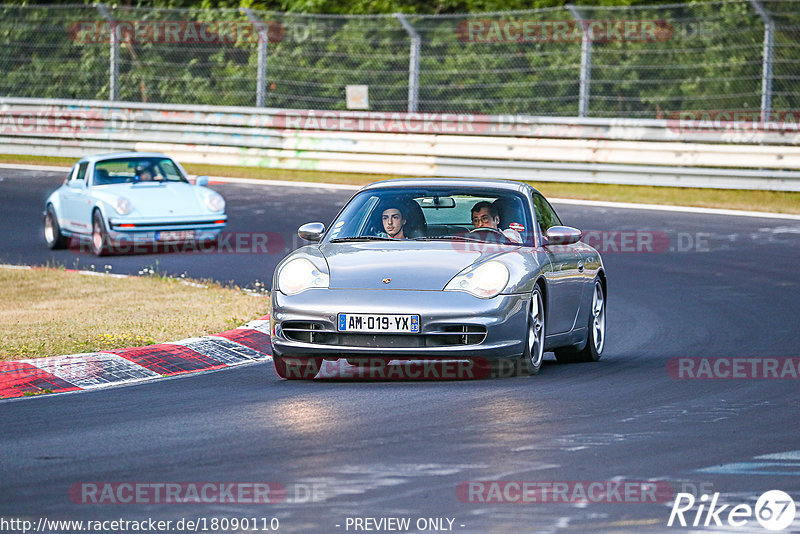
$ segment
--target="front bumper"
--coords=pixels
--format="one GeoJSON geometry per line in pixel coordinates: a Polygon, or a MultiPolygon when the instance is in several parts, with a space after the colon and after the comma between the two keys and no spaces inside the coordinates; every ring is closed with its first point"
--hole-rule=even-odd
{"type": "Polygon", "coordinates": [[[277,291],[272,292],[271,328],[273,351],[280,356],[319,357],[337,358],[380,357],[395,359],[494,359],[516,357],[522,354],[527,324],[527,312],[530,294],[500,295],[491,299],[479,299],[465,292],[443,291],[329,289],[310,289],[296,295],[287,296],[277,291]],[[355,334],[338,332],[338,313],[383,314],[411,314],[420,316],[420,334],[355,334]],[[313,324],[313,332],[299,341],[296,324],[313,324]]]}
{"type": "Polygon", "coordinates": [[[193,241],[209,241],[217,238],[226,225],[227,219],[226,215],[222,214],[217,216],[205,217],[175,217],[159,219],[147,218],[111,218],[109,222],[108,234],[109,238],[115,241],[138,243],[153,243],[162,241],[159,236],[164,232],[177,232],[192,231],[194,235],[193,241]]]}

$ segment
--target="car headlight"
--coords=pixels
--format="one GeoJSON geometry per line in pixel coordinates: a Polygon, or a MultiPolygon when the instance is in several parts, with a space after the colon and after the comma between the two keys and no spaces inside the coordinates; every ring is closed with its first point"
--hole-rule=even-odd
{"type": "Polygon", "coordinates": [[[128,199],[123,197],[118,197],[113,206],[116,212],[120,215],[125,215],[129,214],[132,210],[132,205],[128,199]]]}
{"type": "Polygon", "coordinates": [[[325,288],[329,287],[329,275],[320,271],[312,262],[304,258],[297,258],[283,265],[278,275],[278,289],[286,295],[293,295],[310,288],[325,288]]]}
{"type": "Polygon", "coordinates": [[[206,197],[206,205],[210,211],[215,212],[222,212],[225,208],[225,202],[224,198],[220,195],[216,193],[213,193],[206,197]]]}
{"type": "Polygon", "coordinates": [[[490,298],[495,296],[505,289],[509,280],[509,270],[503,263],[496,261],[489,261],[465,273],[457,275],[443,288],[447,291],[464,291],[480,298],[490,298]]]}

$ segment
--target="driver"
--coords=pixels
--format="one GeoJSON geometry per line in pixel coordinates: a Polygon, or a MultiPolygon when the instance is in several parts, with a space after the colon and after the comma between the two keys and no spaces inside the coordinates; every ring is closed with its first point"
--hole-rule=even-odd
{"type": "Polygon", "coordinates": [[[510,228],[505,230],[500,230],[498,227],[500,221],[499,214],[495,205],[487,201],[482,201],[477,203],[472,207],[471,214],[472,222],[475,229],[484,228],[489,228],[494,229],[501,233],[512,242],[522,243],[522,236],[515,230],[510,228]]]}
{"type": "Polygon", "coordinates": [[[139,181],[152,181],[155,179],[153,170],[151,166],[147,165],[140,165],[136,170],[136,176],[139,181]]]}
{"type": "Polygon", "coordinates": [[[377,235],[380,237],[387,237],[397,239],[405,239],[404,231],[404,227],[407,221],[405,216],[402,210],[396,207],[388,207],[382,213],[382,223],[385,231],[385,235],[382,231],[377,235]]]}

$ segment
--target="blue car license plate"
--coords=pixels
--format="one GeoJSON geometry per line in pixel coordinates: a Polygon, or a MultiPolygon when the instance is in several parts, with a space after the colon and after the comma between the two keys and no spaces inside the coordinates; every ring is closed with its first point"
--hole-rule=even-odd
{"type": "Polygon", "coordinates": [[[182,230],[180,231],[162,231],[156,233],[156,241],[180,241],[193,240],[195,237],[195,230],[182,230]]]}
{"type": "Polygon", "coordinates": [[[396,333],[419,333],[419,315],[395,315],[373,314],[350,314],[340,313],[338,316],[338,330],[344,332],[365,332],[396,333]]]}

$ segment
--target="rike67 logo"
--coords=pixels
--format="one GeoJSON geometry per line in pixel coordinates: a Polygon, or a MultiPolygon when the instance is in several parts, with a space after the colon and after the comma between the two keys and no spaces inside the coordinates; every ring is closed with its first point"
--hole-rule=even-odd
{"type": "Polygon", "coordinates": [[[747,526],[753,518],[765,529],[775,531],[787,529],[794,522],[796,511],[796,505],[791,496],[781,490],[771,490],[762,494],[756,502],[755,507],[745,504],[719,504],[719,493],[715,493],[710,497],[704,493],[698,500],[691,493],[678,493],[675,498],[667,525],[671,527],[676,521],[678,526],[707,527],[711,526],[740,528],[747,526]],[[698,504],[697,509],[692,509],[698,504]]]}

